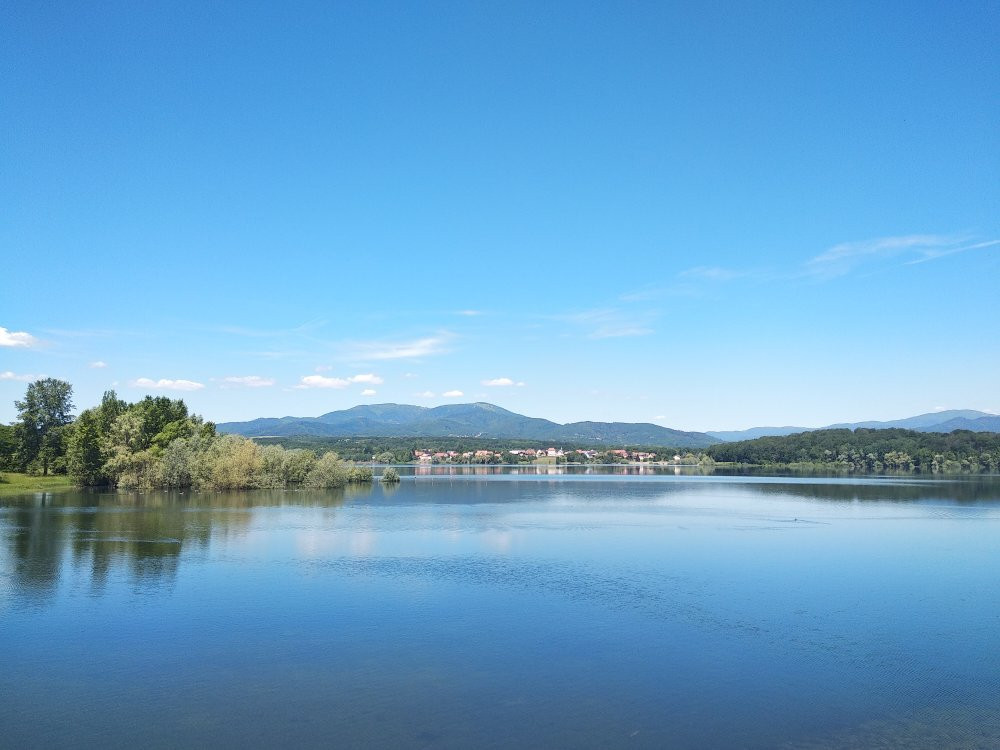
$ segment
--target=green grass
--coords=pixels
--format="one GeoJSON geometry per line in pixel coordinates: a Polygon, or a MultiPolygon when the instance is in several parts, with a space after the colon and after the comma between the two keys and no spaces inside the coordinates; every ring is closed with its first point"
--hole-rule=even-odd
{"type": "Polygon", "coordinates": [[[9,495],[44,491],[48,492],[69,490],[75,487],[70,477],[64,475],[34,476],[12,472],[1,472],[0,477],[0,495],[9,495]]]}

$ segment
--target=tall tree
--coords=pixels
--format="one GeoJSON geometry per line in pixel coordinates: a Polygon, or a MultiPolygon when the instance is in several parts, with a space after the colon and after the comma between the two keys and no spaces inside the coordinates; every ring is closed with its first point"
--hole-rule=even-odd
{"type": "Polygon", "coordinates": [[[24,467],[41,468],[43,475],[47,475],[51,465],[64,454],[64,427],[72,421],[72,386],[67,382],[52,378],[44,378],[29,384],[23,401],[14,401],[18,412],[18,430],[20,434],[20,450],[21,462],[24,467]]]}
{"type": "Polygon", "coordinates": [[[18,449],[18,432],[14,426],[0,424],[0,470],[13,470],[16,465],[16,456],[18,449]]]}

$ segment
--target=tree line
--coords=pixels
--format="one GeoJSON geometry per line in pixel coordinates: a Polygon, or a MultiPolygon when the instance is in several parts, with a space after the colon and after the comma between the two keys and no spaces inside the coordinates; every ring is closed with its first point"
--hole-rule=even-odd
{"type": "Polygon", "coordinates": [[[183,400],[148,396],[133,404],[120,399],[114,391],[105,392],[99,405],[85,410],[74,420],[71,384],[48,377],[29,384],[24,399],[15,402],[19,416],[12,425],[0,425],[0,470],[46,475],[50,473],[69,474],[78,485],[139,490],[158,488],[248,489],[253,488],[280,488],[295,484],[319,489],[372,480],[372,470],[342,459],[332,450],[318,454],[310,449],[287,449],[278,445],[261,445],[241,436],[216,434],[215,425],[190,412],[183,400]]]}
{"type": "Polygon", "coordinates": [[[885,471],[932,473],[991,473],[1000,471],[1000,433],[976,432],[961,430],[948,433],[929,433],[900,429],[880,429],[858,428],[854,430],[846,429],[818,430],[777,437],[767,437],[710,446],[706,451],[715,461],[759,465],[802,465],[857,472],[875,473],[885,471]]]}

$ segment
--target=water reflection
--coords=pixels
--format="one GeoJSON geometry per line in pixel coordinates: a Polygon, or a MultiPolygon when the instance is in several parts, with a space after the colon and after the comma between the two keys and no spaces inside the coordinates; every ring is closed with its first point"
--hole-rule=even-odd
{"type": "Polygon", "coordinates": [[[993,747],[1000,730],[994,699],[1000,678],[994,644],[1000,608],[994,570],[1000,489],[997,479],[918,480],[733,478],[634,473],[633,466],[605,476],[550,467],[421,467],[398,484],[353,486],[343,491],[32,495],[0,501],[0,621],[7,650],[0,652],[0,719],[11,747],[128,745],[242,747],[254,745],[432,747],[601,747],[750,748],[945,747],[959,732],[970,747],[993,747]],[[110,702],[128,706],[130,722],[106,710],[110,702]]]}
{"type": "MultiPolygon", "coordinates": [[[[543,507],[602,507],[625,504],[631,507],[710,507],[725,513],[752,508],[761,500],[807,500],[830,509],[843,505],[888,503],[1000,512],[1000,481],[990,477],[973,477],[950,480],[878,480],[673,477],[674,468],[621,466],[607,467],[611,474],[595,475],[592,467],[564,467],[430,466],[413,468],[413,475],[396,484],[352,485],[342,490],[264,490],[249,492],[189,493],[48,493],[4,498],[0,507],[0,537],[14,594],[39,601],[55,595],[66,570],[88,574],[92,594],[103,591],[115,566],[138,588],[168,585],[177,575],[183,557],[205,556],[213,542],[244,538],[253,525],[256,509],[323,508],[323,522],[305,521],[305,543],[312,549],[327,549],[332,540],[317,537],[337,525],[334,516],[345,504],[374,503],[378,506],[422,506],[419,524],[434,523],[451,535],[471,526],[489,533],[481,539],[490,549],[507,550],[512,541],[501,509],[514,504],[544,503],[543,507]],[[486,514],[469,512],[470,507],[494,505],[498,510],[486,514]],[[637,481],[650,478],[641,469],[665,481],[637,481]]],[[[378,532],[362,514],[339,532],[351,536],[345,547],[352,554],[366,554],[375,549],[378,532]]],[[[792,509],[797,519],[807,511],[792,509]]]]}
{"type": "Polygon", "coordinates": [[[101,593],[113,567],[122,565],[133,585],[147,588],[167,584],[176,576],[182,555],[206,551],[213,540],[244,534],[250,526],[255,508],[318,507],[334,510],[349,501],[369,497],[372,485],[352,485],[343,489],[324,490],[197,493],[168,492],[150,493],[94,493],[88,492],[42,493],[4,498],[0,510],[0,537],[10,559],[11,583],[16,594],[33,599],[44,599],[56,593],[66,562],[76,571],[89,571],[92,593],[101,593]]]}

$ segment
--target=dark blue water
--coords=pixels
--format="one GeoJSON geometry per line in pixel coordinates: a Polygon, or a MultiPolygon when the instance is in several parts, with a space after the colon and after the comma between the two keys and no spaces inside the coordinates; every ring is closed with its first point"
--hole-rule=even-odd
{"type": "Polygon", "coordinates": [[[534,475],[428,475],[343,493],[281,492],[170,495],[62,494],[0,499],[0,747],[247,746],[355,747],[996,748],[1000,737],[1000,480],[941,481],[534,475]]]}

